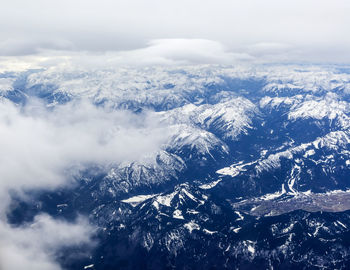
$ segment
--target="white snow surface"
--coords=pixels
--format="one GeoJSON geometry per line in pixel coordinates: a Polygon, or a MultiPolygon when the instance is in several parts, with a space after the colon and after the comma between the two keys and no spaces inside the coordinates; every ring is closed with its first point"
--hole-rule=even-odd
{"type": "Polygon", "coordinates": [[[211,182],[207,184],[203,184],[199,186],[199,188],[204,189],[210,189],[214,187],[220,182],[223,180],[219,179],[218,180],[211,182]]]}
{"type": "Polygon", "coordinates": [[[151,194],[149,195],[139,195],[131,197],[127,199],[122,200],[122,202],[127,203],[135,207],[136,206],[138,205],[146,200],[147,200],[156,196],[158,195],[156,194],[151,194]]]}

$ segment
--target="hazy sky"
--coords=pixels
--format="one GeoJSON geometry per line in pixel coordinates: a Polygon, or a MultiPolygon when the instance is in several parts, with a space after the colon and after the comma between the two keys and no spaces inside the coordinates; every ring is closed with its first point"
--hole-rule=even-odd
{"type": "MultiPolygon", "coordinates": [[[[57,1],[49,0],[3,0],[0,11],[0,56],[37,54],[48,49],[59,50],[67,52],[74,51],[86,51],[94,53],[110,51],[114,52],[147,48],[156,40],[160,44],[162,39],[168,39],[166,45],[170,46],[169,40],[178,39],[195,39],[215,43],[220,47],[221,52],[243,55],[245,59],[276,61],[346,62],[350,63],[350,37],[348,29],[350,22],[350,0],[263,0],[218,0],[214,1],[200,0],[179,0],[175,1],[157,0],[76,0],[72,1],[64,0],[57,1]]],[[[181,52],[188,46],[181,48],[181,52]]]]}

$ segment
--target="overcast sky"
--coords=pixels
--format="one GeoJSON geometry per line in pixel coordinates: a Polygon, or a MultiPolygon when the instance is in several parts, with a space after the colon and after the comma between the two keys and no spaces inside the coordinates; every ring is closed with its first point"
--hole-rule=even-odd
{"type": "MultiPolygon", "coordinates": [[[[171,40],[188,40],[197,39],[194,49],[198,44],[198,40],[202,40],[206,49],[208,42],[218,47],[221,53],[240,55],[245,59],[276,61],[300,61],[350,63],[350,37],[348,28],[350,24],[350,1],[346,0],[242,0],[238,1],[230,0],[179,0],[175,1],[157,0],[58,0],[4,0],[1,5],[0,14],[0,56],[37,54],[48,49],[61,51],[66,53],[86,51],[92,53],[128,51],[153,48],[154,54],[154,40],[161,45],[163,39],[167,39],[166,46],[170,46],[171,40]]],[[[182,51],[188,47],[186,43],[178,50],[182,51]]]]}

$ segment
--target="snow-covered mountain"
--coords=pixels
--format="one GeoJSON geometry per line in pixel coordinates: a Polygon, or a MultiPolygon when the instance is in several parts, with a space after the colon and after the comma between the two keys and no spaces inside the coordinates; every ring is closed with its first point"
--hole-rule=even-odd
{"type": "Polygon", "coordinates": [[[81,100],[88,100],[96,107],[108,111],[127,111],[137,118],[147,115],[150,128],[161,128],[164,138],[157,150],[147,153],[142,153],[137,159],[85,165],[74,170],[74,185],[53,190],[26,190],[33,200],[25,201],[19,196],[13,195],[13,204],[7,218],[14,224],[22,224],[40,211],[69,220],[78,214],[88,215],[91,223],[97,225],[99,244],[89,259],[61,262],[68,268],[90,266],[96,269],[239,269],[251,269],[345,269],[350,267],[349,242],[350,180],[350,69],[342,66],[279,66],[233,67],[208,65],[202,66],[135,68],[124,68],[104,70],[61,70],[53,68],[19,73],[11,72],[0,74],[0,102],[11,102],[24,111],[31,98],[40,99],[47,111],[81,100]]]}

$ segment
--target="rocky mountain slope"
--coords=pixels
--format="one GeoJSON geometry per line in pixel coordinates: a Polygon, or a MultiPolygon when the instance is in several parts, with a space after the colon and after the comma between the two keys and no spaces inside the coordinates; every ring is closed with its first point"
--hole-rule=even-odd
{"type": "Polygon", "coordinates": [[[344,269],[350,268],[349,245],[350,135],[350,73],[348,68],[328,66],[288,66],[259,66],[254,68],[213,66],[180,67],[104,70],[33,70],[23,73],[5,73],[0,75],[0,88],[1,102],[12,102],[23,108],[33,98],[41,100],[48,111],[77,100],[86,100],[106,110],[131,111],[135,116],[147,113],[157,126],[161,125],[167,132],[167,138],[158,150],[144,155],[137,160],[101,165],[94,164],[75,173],[76,186],[52,191],[26,190],[32,199],[24,201],[14,194],[8,217],[11,222],[18,225],[32,218],[36,213],[43,212],[65,219],[71,219],[79,214],[88,215],[91,223],[98,226],[97,237],[99,244],[89,259],[65,260],[63,256],[58,258],[66,268],[77,269],[87,266],[93,269],[344,269]]]}

